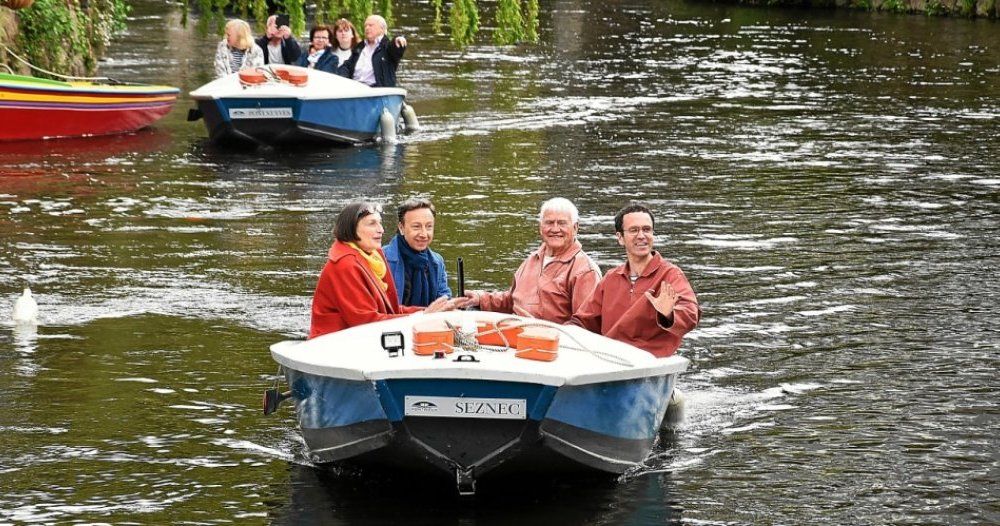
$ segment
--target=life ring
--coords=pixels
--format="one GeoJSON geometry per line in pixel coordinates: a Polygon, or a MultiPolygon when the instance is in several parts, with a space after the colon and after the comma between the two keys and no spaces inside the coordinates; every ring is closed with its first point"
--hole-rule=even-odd
{"type": "Polygon", "coordinates": [[[308,71],[304,68],[293,66],[288,66],[282,65],[280,66],[272,66],[272,70],[278,78],[295,86],[305,86],[308,81],[308,71]]]}
{"type": "Polygon", "coordinates": [[[239,71],[239,79],[241,84],[246,85],[257,85],[265,83],[267,80],[265,74],[257,69],[247,69],[239,71]]]}
{"type": "Polygon", "coordinates": [[[454,352],[454,331],[450,328],[441,320],[431,320],[414,324],[412,331],[413,337],[413,353],[420,356],[433,355],[437,352],[441,352],[447,354],[454,352]]]}
{"type": "Polygon", "coordinates": [[[526,327],[517,337],[515,357],[541,361],[552,361],[557,358],[559,345],[559,334],[555,329],[546,327],[526,327]]]}

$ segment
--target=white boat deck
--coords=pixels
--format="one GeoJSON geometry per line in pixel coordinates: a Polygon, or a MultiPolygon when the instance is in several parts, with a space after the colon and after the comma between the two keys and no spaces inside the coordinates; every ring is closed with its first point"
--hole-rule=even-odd
{"type": "Polygon", "coordinates": [[[272,357],[280,364],[294,370],[312,374],[356,381],[411,378],[470,379],[524,382],[555,386],[588,384],[673,374],[685,371],[690,360],[676,355],[666,358],[657,358],[645,351],[574,326],[564,326],[533,319],[488,312],[448,312],[431,314],[419,314],[351,328],[306,341],[284,341],[271,346],[272,357]],[[435,319],[444,319],[460,327],[464,321],[480,319],[500,320],[506,318],[516,318],[526,322],[544,324],[560,330],[560,349],[556,360],[547,362],[516,357],[513,349],[503,352],[488,350],[473,352],[461,350],[439,359],[429,356],[418,356],[412,353],[412,324],[435,319]],[[405,345],[403,354],[391,358],[381,345],[381,334],[396,331],[403,333],[405,345]],[[473,355],[478,362],[454,361],[458,355],[473,355]]]}
{"type": "Polygon", "coordinates": [[[307,72],[309,79],[305,86],[295,86],[286,82],[267,82],[259,85],[245,86],[239,82],[239,73],[231,74],[208,83],[191,92],[190,97],[195,100],[243,98],[285,98],[306,100],[363,98],[390,95],[399,95],[406,96],[406,90],[399,88],[373,88],[354,80],[317,70],[292,66],[281,67],[307,72]]]}

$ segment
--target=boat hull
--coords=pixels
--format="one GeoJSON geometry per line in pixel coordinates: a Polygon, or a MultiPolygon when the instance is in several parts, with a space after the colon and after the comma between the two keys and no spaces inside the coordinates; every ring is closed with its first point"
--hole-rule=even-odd
{"type": "Polygon", "coordinates": [[[469,473],[478,479],[492,472],[531,471],[595,471],[618,475],[640,464],[653,446],[676,379],[676,374],[578,386],[551,386],[528,383],[456,379],[406,379],[367,381],[354,381],[331,378],[285,369],[295,400],[300,427],[313,462],[370,465],[408,471],[437,471],[444,474],[469,473]],[[439,417],[413,414],[413,399],[468,401],[475,404],[483,400],[524,400],[525,418],[439,417]]]}
{"type": "Polygon", "coordinates": [[[690,363],[680,355],[660,359],[636,347],[578,328],[494,312],[421,314],[362,325],[302,342],[281,342],[271,346],[271,356],[280,364],[290,388],[286,396],[270,389],[265,395],[265,414],[275,410],[278,398],[291,398],[295,403],[298,422],[312,462],[387,467],[395,471],[431,473],[453,479],[462,494],[474,493],[476,480],[530,472],[552,474],[575,471],[617,475],[640,466],[656,443],[677,377],[690,363]],[[462,327],[485,327],[503,323],[526,327],[547,327],[559,335],[555,360],[538,361],[512,349],[476,344],[462,327]],[[413,352],[427,326],[455,326],[453,355],[436,357],[413,352]]]}
{"type": "Polygon", "coordinates": [[[398,122],[404,95],[382,95],[369,97],[330,99],[250,98],[230,98],[198,100],[198,108],[202,114],[211,141],[219,144],[255,146],[287,146],[311,144],[355,145],[374,141],[379,133],[379,122],[384,109],[392,115],[394,122],[398,122]]]}
{"type": "Polygon", "coordinates": [[[169,112],[176,101],[178,89],[163,86],[103,85],[84,83],[68,83],[10,75],[0,75],[0,119],[5,124],[0,131],[0,141],[15,141],[117,134],[130,132],[149,126],[169,112]]]}

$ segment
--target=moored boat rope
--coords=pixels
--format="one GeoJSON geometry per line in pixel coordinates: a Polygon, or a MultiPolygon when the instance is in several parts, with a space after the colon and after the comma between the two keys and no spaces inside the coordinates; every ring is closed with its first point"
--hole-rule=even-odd
{"type": "MultiPolygon", "coordinates": [[[[86,77],[65,75],[49,71],[34,65],[27,60],[21,57],[4,44],[0,43],[0,46],[9,54],[32,69],[52,76],[64,79],[71,80],[100,81],[106,81],[115,84],[129,84],[107,77],[86,77]]],[[[7,69],[13,74],[13,72],[7,65],[7,69]]]]}

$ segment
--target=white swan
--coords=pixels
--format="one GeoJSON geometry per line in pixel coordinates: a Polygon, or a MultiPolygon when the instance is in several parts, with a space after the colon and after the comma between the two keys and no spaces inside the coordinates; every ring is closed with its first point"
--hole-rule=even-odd
{"type": "Polygon", "coordinates": [[[23,293],[14,303],[12,316],[15,323],[22,325],[37,325],[38,306],[37,303],[33,297],[29,286],[25,286],[23,293]]]}

